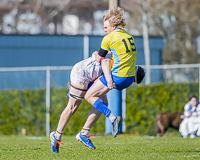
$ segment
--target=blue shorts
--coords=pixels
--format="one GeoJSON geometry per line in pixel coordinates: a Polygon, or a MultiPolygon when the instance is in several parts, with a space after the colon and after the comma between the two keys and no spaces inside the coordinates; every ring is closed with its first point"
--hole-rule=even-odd
{"type": "MultiPolygon", "coordinates": [[[[115,83],[117,87],[116,89],[120,91],[124,89],[125,88],[127,88],[134,82],[135,76],[129,77],[120,77],[112,75],[113,82],[115,83]]],[[[107,82],[104,74],[98,79],[106,86],[107,86],[107,82]]]]}

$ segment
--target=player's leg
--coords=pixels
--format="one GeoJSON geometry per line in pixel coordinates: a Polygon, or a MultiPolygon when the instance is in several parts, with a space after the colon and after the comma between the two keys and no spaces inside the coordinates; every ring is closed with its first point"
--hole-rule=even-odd
{"type": "Polygon", "coordinates": [[[62,145],[61,140],[63,132],[65,127],[68,123],[70,120],[72,116],[76,111],[80,105],[84,96],[86,92],[87,91],[82,91],[71,87],[69,93],[69,98],[68,103],[66,107],[63,111],[60,116],[59,122],[57,128],[58,129],[50,134],[51,144],[51,148],[54,153],[58,153],[59,151],[59,145],[62,145]]]}
{"type": "Polygon", "coordinates": [[[102,77],[100,81],[100,77],[99,79],[97,79],[91,87],[90,87],[85,96],[85,98],[89,103],[93,105],[93,107],[97,109],[107,117],[111,122],[113,126],[113,136],[116,137],[118,133],[119,129],[119,126],[121,122],[121,117],[119,116],[115,116],[107,106],[101,98],[98,98],[102,95],[106,94],[110,89],[105,85],[104,81],[106,81],[104,77],[104,79],[102,83],[102,77]]]}
{"type": "MultiPolygon", "coordinates": [[[[100,117],[101,116],[101,112],[95,108],[93,107],[89,114],[88,113],[88,117],[85,124],[84,125],[85,128],[91,128],[96,122],[100,117]]],[[[108,105],[108,101],[106,95],[105,94],[101,96],[100,95],[100,100],[101,98],[107,107],[108,105]]]]}
{"type": "MultiPolygon", "coordinates": [[[[115,115],[111,113],[111,111],[103,101],[99,97],[104,94],[106,94],[109,90],[109,88],[107,86],[107,82],[105,77],[103,74],[103,76],[96,80],[92,86],[90,87],[85,96],[85,99],[91,104],[108,118],[109,118],[113,126],[113,133],[114,139],[117,135],[119,130],[119,126],[121,122],[121,117],[119,116],[115,116],[115,115]]],[[[134,81],[135,77],[122,77],[114,76],[112,75],[113,82],[116,84],[118,90],[121,90],[130,86],[134,81]]]]}
{"type": "Polygon", "coordinates": [[[71,82],[67,84],[69,84],[68,89],[69,87],[69,91],[68,95],[69,99],[68,103],[66,107],[61,114],[59,122],[57,127],[57,131],[53,132],[50,137],[51,141],[51,146],[52,150],[54,153],[58,153],[59,151],[59,144],[56,143],[59,143],[61,141],[62,135],[63,132],[65,127],[68,123],[72,116],[78,108],[81,103],[82,99],[83,99],[88,87],[89,80],[85,76],[85,72],[83,67],[83,61],[81,61],[74,65],[71,72],[70,77],[71,82]]]}
{"type": "MultiPolygon", "coordinates": [[[[92,127],[100,117],[102,113],[100,111],[93,107],[88,115],[88,117],[82,129],[76,136],[76,140],[78,140],[78,141],[83,143],[86,146],[91,149],[95,149],[96,148],[93,144],[89,137],[89,134],[90,130],[92,127]]],[[[108,103],[106,95],[103,95],[99,97],[104,101],[104,102],[107,106],[108,104],[108,103]]]]}
{"type": "Polygon", "coordinates": [[[87,91],[83,91],[73,88],[72,86],[70,89],[70,94],[73,95],[81,97],[79,98],[74,98],[71,96],[69,96],[69,100],[67,105],[66,107],[61,114],[57,129],[57,130],[62,132],[67,124],[71,118],[72,116],[78,108],[79,107],[86,92],[87,91]]]}

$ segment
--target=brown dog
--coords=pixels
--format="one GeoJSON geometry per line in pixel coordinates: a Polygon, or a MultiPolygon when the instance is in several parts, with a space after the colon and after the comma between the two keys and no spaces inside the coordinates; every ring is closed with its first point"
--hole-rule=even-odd
{"type": "Polygon", "coordinates": [[[181,123],[183,119],[181,118],[181,115],[185,114],[184,113],[184,111],[180,111],[182,112],[170,113],[163,113],[156,115],[156,120],[155,125],[157,133],[157,137],[162,137],[169,127],[173,128],[177,130],[179,130],[180,123],[181,123]]]}

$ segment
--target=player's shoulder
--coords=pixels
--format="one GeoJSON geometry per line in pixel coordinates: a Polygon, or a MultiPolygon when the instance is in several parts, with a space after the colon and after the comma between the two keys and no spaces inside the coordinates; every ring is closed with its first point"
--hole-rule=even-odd
{"type": "Polygon", "coordinates": [[[121,30],[117,30],[115,33],[115,36],[117,40],[118,38],[121,39],[131,39],[129,38],[134,39],[132,35],[130,33],[123,29],[119,29],[121,30]]]}
{"type": "Polygon", "coordinates": [[[104,36],[107,38],[113,38],[115,35],[115,31],[112,31],[112,32],[104,36]]]}
{"type": "Polygon", "coordinates": [[[112,43],[114,38],[114,34],[112,34],[112,32],[108,34],[104,36],[104,37],[102,41],[108,43],[112,43]]]}

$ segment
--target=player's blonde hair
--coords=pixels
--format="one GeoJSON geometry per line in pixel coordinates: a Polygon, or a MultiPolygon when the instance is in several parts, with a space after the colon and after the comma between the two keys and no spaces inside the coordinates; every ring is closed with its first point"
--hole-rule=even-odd
{"type": "Polygon", "coordinates": [[[118,26],[116,27],[120,26],[124,27],[126,25],[125,20],[123,16],[124,10],[122,8],[118,7],[118,8],[113,7],[111,8],[107,11],[106,11],[105,15],[103,19],[105,21],[109,20],[109,22],[111,26],[118,26]]]}

